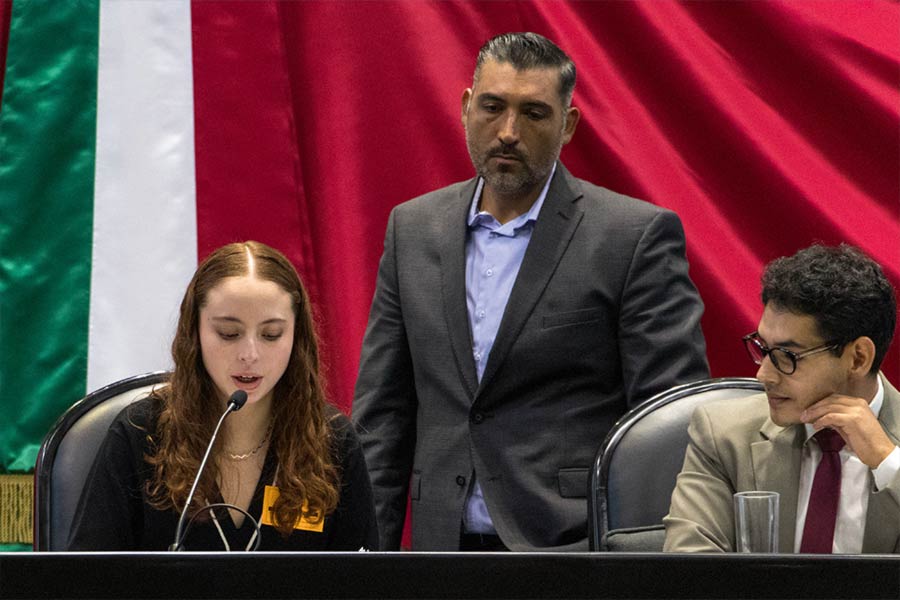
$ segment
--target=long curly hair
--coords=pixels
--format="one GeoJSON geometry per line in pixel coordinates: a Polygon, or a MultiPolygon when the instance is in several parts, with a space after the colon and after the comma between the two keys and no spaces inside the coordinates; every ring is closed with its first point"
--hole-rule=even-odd
{"type": "MultiPolygon", "coordinates": [[[[280,495],[274,506],[274,521],[279,532],[287,537],[301,515],[315,521],[334,511],[338,502],[340,479],[332,448],[333,441],[320,369],[317,337],[308,296],[295,269],[283,254],[259,242],[249,241],[222,246],[199,265],[183,297],[172,349],[174,368],[169,385],[155,392],[159,413],[156,429],[152,438],[152,453],[144,458],[153,468],[153,476],[147,487],[150,504],[159,510],[182,509],[210,438],[224,408],[202,360],[199,330],[199,314],[211,291],[223,278],[248,275],[253,261],[255,277],[275,283],[291,295],[295,319],[294,339],[290,360],[284,373],[274,388],[272,441],[279,463],[277,479],[280,495]]],[[[211,502],[215,499],[219,470],[214,460],[209,462],[198,485],[198,498],[211,502]]],[[[222,448],[217,440],[214,455],[222,448]]]]}

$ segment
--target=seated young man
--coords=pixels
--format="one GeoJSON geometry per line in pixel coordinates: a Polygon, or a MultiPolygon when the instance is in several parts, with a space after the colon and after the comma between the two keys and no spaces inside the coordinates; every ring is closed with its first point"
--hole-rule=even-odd
{"type": "Polygon", "coordinates": [[[828,247],[816,245],[768,264],[762,278],[763,313],[756,331],[743,339],[750,356],[759,367],[756,378],[765,385],[765,393],[741,400],[709,403],[695,410],[689,430],[690,440],[665,521],[665,551],[700,552],[733,551],[736,545],[732,495],[739,491],[766,490],[780,493],[779,544],[780,552],[839,553],[900,553],[900,394],[878,371],[894,333],[897,311],[894,290],[877,263],[852,246],[828,247]]]}

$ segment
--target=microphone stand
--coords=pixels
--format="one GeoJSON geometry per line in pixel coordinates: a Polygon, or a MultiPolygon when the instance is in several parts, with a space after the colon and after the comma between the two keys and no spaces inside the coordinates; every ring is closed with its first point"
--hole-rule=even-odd
{"type": "Polygon", "coordinates": [[[215,428],[190,490],[184,507],[181,513],[176,529],[174,542],[170,546],[168,551],[179,551],[183,550],[183,546],[184,536],[183,532],[188,510],[194,495],[203,471],[205,467],[212,449],[219,430],[227,416],[232,412],[239,410],[247,402],[247,393],[242,390],[237,390],[229,397],[229,402],[225,411],[220,418],[215,428]]]}

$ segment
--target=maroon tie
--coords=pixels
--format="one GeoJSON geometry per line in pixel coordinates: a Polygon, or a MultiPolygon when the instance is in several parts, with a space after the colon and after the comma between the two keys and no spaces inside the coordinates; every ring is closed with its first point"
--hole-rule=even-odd
{"type": "Polygon", "coordinates": [[[839,433],[831,429],[822,429],[814,436],[823,454],[815,474],[808,505],[800,551],[802,553],[832,553],[833,539],[840,493],[841,475],[841,463],[839,452],[845,444],[839,433]]]}

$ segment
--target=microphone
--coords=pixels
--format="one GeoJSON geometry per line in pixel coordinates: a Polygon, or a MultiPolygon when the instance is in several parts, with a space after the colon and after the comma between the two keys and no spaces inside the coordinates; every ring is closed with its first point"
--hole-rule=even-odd
{"type": "Polygon", "coordinates": [[[247,402],[248,396],[246,392],[242,390],[237,390],[230,396],[229,400],[228,411],[235,412],[241,409],[245,404],[247,402]]]}
{"type": "Polygon", "coordinates": [[[211,437],[210,441],[199,467],[178,522],[176,529],[174,542],[169,548],[170,551],[178,551],[182,550],[183,541],[183,530],[188,510],[194,495],[202,473],[204,469],[212,449],[219,430],[226,417],[232,412],[239,410],[246,402],[248,397],[246,392],[242,390],[237,390],[229,397],[229,402],[225,411],[220,418],[211,437]]]}

